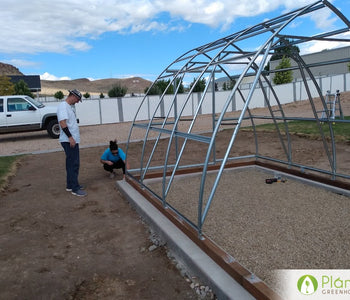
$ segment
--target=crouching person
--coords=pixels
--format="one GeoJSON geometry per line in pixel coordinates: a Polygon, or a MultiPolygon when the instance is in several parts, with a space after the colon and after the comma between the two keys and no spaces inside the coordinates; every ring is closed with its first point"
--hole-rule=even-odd
{"type": "Polygon", "coordinates": [[[119,148],[117,143],[115,139],[114,141],[110,141],[110,143],[109,148],[106,149],[102,155],[100,160],[103,165],[103,167],[106,171],[110,173],[110,178],[114,178],[115,177],[115,173],[114,169],[118,169],[121,168],[123,172],[123,177],[125,180],[125,170],[126,166],[125,162],[126,156],[122,149],[119,148]]]}

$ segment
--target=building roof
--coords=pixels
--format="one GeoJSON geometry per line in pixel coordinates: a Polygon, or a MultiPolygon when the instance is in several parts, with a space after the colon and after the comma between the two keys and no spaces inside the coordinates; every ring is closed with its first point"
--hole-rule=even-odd
{"type": "Polygon", "coordinates": [[[41,85],[40,76],[38,75],[11,75],[9,76],[8,76],[13,84],[15,84],[21,80],[23,80],[28,86],[31,92],[36,92],[41,91],[41,85]]]}

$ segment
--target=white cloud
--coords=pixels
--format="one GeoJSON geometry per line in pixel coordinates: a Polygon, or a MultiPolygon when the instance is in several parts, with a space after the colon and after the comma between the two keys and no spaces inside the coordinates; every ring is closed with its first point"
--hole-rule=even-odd
{"type": "MultiPolygon", "coordinates": [[[[238,17],[255,16],[281,7],[288,10],[314,2],[314,0],[258,0],[252,1],[230,0],[179,0],[171,2],[164,0],[153,1],[149,0],[132,0],[128,1],[114,0],[105,1],[97,0],[58,0],[54,1],[40,0],[1,0],[1,6],[7,8],[0,10],[0,25],[2,29],[0,33],[0,53],[27,53],[31,54],[43,52],[68,53],[73,50],[82,51],[90,49],[89,41],[98,37],[105,32],[132,33],[143,31],[163,31],[176,29],[180,30],[186,28],[185,22],[204,24],[213,27],[227,27],[238,17]],[[169,15],[172,17],[167,19],[162,16],[169,15]]],[[[322,25],[329,25],[333,20],[323,17],[322,25]]]]}
{"type": "Polygon", "coordinates": [[[71,78],[67,77],[58,77],[47,72],[43,73],[45,74],[40,75],[40,79],[43,80],[49,80],[53,81],[64,80],[71,80],[71,78]]]}
{"type": "Polygon", "coordinates": [[[322,11],[318,11],[311,14],[311,19],[315,22],[317,27],[321,29],[328,29],[332,28],[336,20],[336,18],[331,16],[331,12],[328,10],[320,10],[322,11]]]}
{"type": "Polygon", "coordinates": [[[10,60],[5,60],[4,62],[9,64],[14,65],[19,68],[24,67],[34,67],[38,66],[38,63],[32,61],[28,61],[20,59],[12,59],[10,60]]]}
{"type": "MultiPolygon", "coordinates": [[[[314,41],[307,43],[303,44],[301,48],[300,49],[300,53],[301,55],[318,52],[328,49],[328,50],[337,48],[342,47],[349,46],[349,42],[343,42],[339,41],[335,42],[329,41],[314,41]]],[[[340,35],[335,36],[340,39],[344,38],[346,39],[350,39],[350,32],[345,33],[340,35]]]]}

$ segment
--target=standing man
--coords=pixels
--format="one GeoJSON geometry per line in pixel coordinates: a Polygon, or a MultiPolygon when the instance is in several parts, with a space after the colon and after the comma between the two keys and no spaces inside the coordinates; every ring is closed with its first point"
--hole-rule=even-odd
{"type": "Polygon", "coordinates": [[[82,95],[78,90],[74,89],[69,91],[69,94],[65,101],[61,102],[57,110],[57,115],[59,123],[60,129],[60,135],[59,140],[65,152],[66,156],[66,190],[71,192],[73,195],[82,197],[87,195],[83,188],[79,183],[78,179],[80,163],[79,149],[80,137],[79,129],[75,113],[71,106],[81,101],[82,95]]]}

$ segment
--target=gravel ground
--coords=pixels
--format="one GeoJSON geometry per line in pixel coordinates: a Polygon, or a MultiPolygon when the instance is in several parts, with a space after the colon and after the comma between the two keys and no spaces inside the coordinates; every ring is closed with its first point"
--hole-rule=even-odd
{"type": "MultiPolygon", "coordinates": [[[[350,212],[350,202],[348,197],[290,178],[284,183],[265,184],[265,179],[273,177],[274,173],[259,168],[249,167],[226,171],[220,182],[202,231],[249,270],[277,291],[277,283],[274,277],[274,269],[350,269],[350,241],[348,216],[350,212]]],[[[196,224],[198,214],[197,210],[200,179],[200,175],[189,175],[177,177],[167,198],[168,202],[178,210],[184,213],[186,217],[196,224]]],[[[210,173],[207,178],[205,193],[207,199],[215,178],[215,173],[210,173]]],[[[147,185],[159,194],[161,190],[161,183],[154,180],[147,185]]]]}

